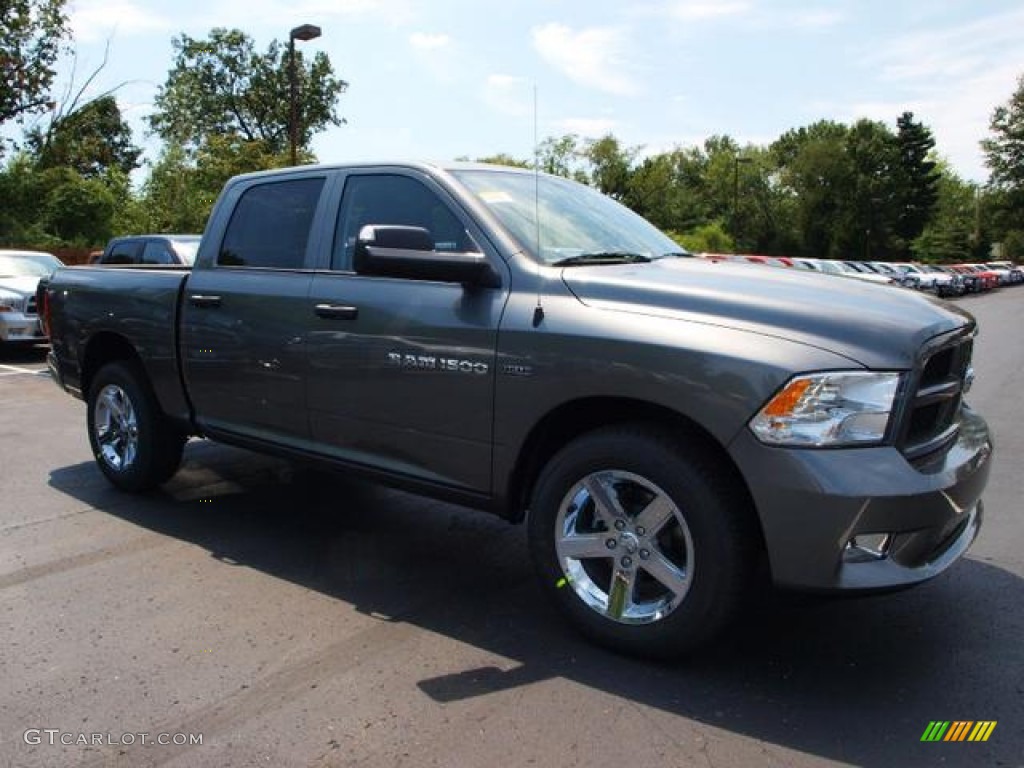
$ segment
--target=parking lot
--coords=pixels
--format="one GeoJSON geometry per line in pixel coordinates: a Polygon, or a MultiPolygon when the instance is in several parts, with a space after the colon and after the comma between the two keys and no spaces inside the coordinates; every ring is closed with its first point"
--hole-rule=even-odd
{"type": "Polygon", "coordinates": [[[59,391],[47,377],[41,349],[0,356],[0,681],[0,766],[431,766],[803,766],[1024,765],[1024,435],[1024,290],[1006,289],[957,302],[977,316],[982,330],[975,352],[976,382],[969,401],[988,418],[996,438],[996,462],[986,498],[986,523],[969,556],[942,577],[912,590],[887,596],[838,600],[764,592],[740,625],[711,649],[682,663],[663,665],[622,658],[582,642],[541,597],[527,557],[524,530],[483,514],[200,441],[188,444],[183,469],[159,493],[129,497],[110,488],[93,465],[84,428],[84,405],[59,391]],[[933,721],[997,721],[985,743],[922,743],[925,727],[933,721]]]}

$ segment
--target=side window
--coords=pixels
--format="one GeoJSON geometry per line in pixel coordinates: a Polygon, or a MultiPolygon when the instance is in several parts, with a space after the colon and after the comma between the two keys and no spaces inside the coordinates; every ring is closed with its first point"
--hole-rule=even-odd
{"type": "Polygon", "coordinates": [[[125,265],[138,263],[140,245],[139,241],[132,240],[116,242],[111,248],[110,252],[106,254],[101,258],[100,263],[105,264],[125,265]]]}
{"type": "Polygon", "coordinates": [[[479,250],[460,220],[435,193],[418,180],[398,175],[351,176],[346,183],[338,217],[332,261],[332,269],[351,269],[355,243],[361,228],[367,225],[393,225],[422,227],[430,233],[437,251],[464,252],[479,250]]]}
{"type": "Polygon", "coordinates": [[[172,264],[176,263],[168,249],[168,247],[165,243],[157,241],[150,241],[145,244],[143,249],[141,261],[144,264],[172,264]]]}
{"type": "Polygon", "coordinates": [[[252,186],[242,194],[233,212],[223,239],[217,261],[218,266],[241,266],[282,269],[302,269],[311,226],[324,182],[324,178],[306,178],[295,180],[272,182],[252,186]]]}

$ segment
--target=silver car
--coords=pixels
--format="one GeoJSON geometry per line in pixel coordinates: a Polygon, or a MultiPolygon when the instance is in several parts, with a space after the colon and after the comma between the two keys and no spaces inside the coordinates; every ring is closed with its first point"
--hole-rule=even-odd
{"type": "Polygon", "coordinates": [[[41,328],[36,307],[36,292],[40,279],[49,276],[64,264],[50,253],[27,251],[0,250],[0,344],[32,343],[46,340],[41,328]]]}

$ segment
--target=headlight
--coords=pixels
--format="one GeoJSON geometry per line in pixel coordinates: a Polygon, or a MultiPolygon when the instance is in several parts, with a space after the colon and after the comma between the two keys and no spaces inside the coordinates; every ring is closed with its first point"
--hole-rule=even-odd
{"type": "Polygon", "coordinates": [[[4,291],[0,293],[0,312],[20,312],[24,311],[25,301],[21,295],[4,291]]]}
{"type": "Polygon", "coordinates": [[[770,399],[750,423],[751,429],[763,443],[790,447],[812,447],[878,444],[884,439],[901,374],[851,371],[813,374],[794,377],[770,399]]]}

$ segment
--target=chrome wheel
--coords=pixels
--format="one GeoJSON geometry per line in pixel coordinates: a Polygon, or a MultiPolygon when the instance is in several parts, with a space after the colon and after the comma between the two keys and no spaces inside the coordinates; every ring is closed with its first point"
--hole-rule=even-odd
{"type": "Polygon", "coordinates": [[[608,470],[588,474],[571,488],[558,508],[555,529],[555,551],[565,579],[559,586],[571,588],[584,604],[602,616],[622,624],[648,624],[666,618],[681,604],[693,581],[694,547],[691,534],[681,510],[659,486],[642,476],[621,470],[608,470]]]}
{"type": "Polygon", "coordinates": [[[108,384],[101,389],[95,401],[93,415],[93,426],[95,442],[100,457],[111,469],[122,473],[134,464],[138,455],[139,441],[138,419],[133,405],[125,390],[115,384],[108,384]]]}

